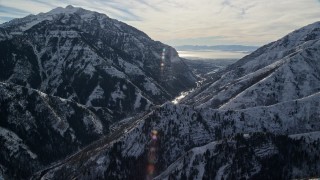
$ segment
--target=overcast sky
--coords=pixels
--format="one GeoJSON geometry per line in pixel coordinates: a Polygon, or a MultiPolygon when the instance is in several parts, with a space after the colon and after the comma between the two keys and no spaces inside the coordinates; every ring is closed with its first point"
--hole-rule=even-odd
{"type": "Polygon", "coordinates": [[[50,0],[0,0],[0,24],[15,18],[23,17],[29,14],[37,14],[41,12],[46,12],[56,7],[64,7],[70,4],[74,6],[96,11],[103,13],[112,18],[120,20],[145,32],[152,38],[174,46],[187,44],[196,45],[240,44],[243,45],[262,45],[275,40],[300,27],[320,20],[320,0],[50,0]]]}

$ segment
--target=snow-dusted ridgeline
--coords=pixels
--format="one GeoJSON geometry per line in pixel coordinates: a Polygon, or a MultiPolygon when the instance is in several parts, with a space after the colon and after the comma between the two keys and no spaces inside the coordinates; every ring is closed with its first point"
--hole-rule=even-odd
{"type": "Polygon", "coordinates": [[[320,45],[320,22],[316,22],[291,33],[279,40],[268,44],[264,46],[221,71],[215,73],[205,82],[203,86],[197,89],[183,100],[182,103],[190,104],[201,107],[208,107],[226,109],[244,109],[249,107],[266,106],[282,102],[305,97],[311,95],[320,91],[320,53],[319,49],[320,45]]]}
{"type": "Polygon", "coordinates": [[[13,84],[0,83],[0,140],[1,144],[0,153],[1,159],[0,164],[7,168],[2,173],[8,178],[25,179],[41,168],[59,159],[64,158],[68,155],[91,143],[109,132],[109,125],[112,121],[112,114],[104,114],[104,116],[98,116],[86,107],[73,101],[68,100],[48,95],[37,90],[32,89],[13,84]]]}
{"type": "Polygon", "coordinates": [[[1,36],[0,47],[2,51],[0,81],[13,83],[36,89],[48,94],[76,101],[81,104],[96,107],[104,107],[113,110],[121,118],[128,114],[144,111],[154,104],[160,104],[171,99],[182,91],[194,86],[197,80],[172,47],[153,40],[144,33],[126,24],[110,18],[103,14],[79,8],[69,6],[65,8],[58,7],[49,12],[28,16],[24,18],[16,19],[0,25],[1,36]],[[164,48],[166,65],[162,71],[160,67],[162,55],[164,48]],[[136,102],[137,96],[141,98],[139,106],[136,102]]]}

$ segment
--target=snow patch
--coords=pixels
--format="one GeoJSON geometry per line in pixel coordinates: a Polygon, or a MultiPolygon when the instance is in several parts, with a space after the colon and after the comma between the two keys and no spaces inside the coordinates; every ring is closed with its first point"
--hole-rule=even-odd
{"type": "Polygon", "coordinates": [[[216,174],[215,180],[221,180],[223,176],[225,171],[230,165],[231,164],[224,164],[226,165],[221,166],[216,174]]]}
{"type": "Polygon", "coordinates": [[[103,126],[101,122],[96,118],[95,118],[91,115],[89,116],[85,116],[83,119],[84,124],[86,125],[86,129],[89,130],[93,130],[98,134],[102,134],[103,132],[103,126]],[[94,129],[91,129],[92,128],[94,129]]]}
{"type": "Polygon", "coordinates": [[[314,142],[320,139],[320,131],[316,131],[314,132],[310,132],[306,133],[296,134],[289,135],[290,138],[298,140],[302,139],[306,141],[307,143],[314,142]]]}
{"type": "Polygon", "coordinates": [[[171,62],[174,63],[181,62],[181,59],[177,56],[175,56],[171,58],[171,62]]]}
{"type": "Polygon", "coordinates": [[[90,103],[94,100],[99,99],[103,99],[104,97],[104,91],[101,87],[100,85],[97,85],[88,98],[87,103],[86,101],[86,106],[92,106],[92,103],[90,103]]]}
{"type": "Polygon", "coordinates": [[[174,104],[178,104],[180,101],[181,100],[194,90],[193,88],[192,90],[184,92],[181,92],[180,95],[170,102],[172,102],[174,104]]]}
{"type": "Polygon", "coordinates": [[[22,149],[27,152],[29,156],[33,159],[37,159],[37,155],[32,152],[31,151],[23,142],[24,141],[20,138],[13,132],[4,128],[0,127],[0,136],[5,139],[4,144],[0,145],[4,148],[7,148],[9,153],[10,157],[13,156],[17,157],[21,151],[21,149],[22,149]]]}
{"type": "Polygon", "coordinates": [[[111,97],[114,102],[118,101],[116,100],[119,99],[124,99],[126,97],[124,93],[123,92],[122,90],[121,92],[119,81],[116,85],[116,89],[115,91],[111,93],[111,97]]]}
{"type": "Polygon", "coordinates": [[[141,103],[140,100],[141,102],[141,97],[142,97],[141,93],[137,92],[136,93],[136,97],[134,105],[134,109],[136,109],[140,108],[141,104],[141,103]]]}
{"type": "Polygon", "coordinates": [[[146,90],[150,92],[154,95],[160,95],[161,91],[160,93],[159,87],[158,89],[157,86],[153,83],[151,81],[147,80],[148,81],[144,82],[144,87],[146,90]]]}
{"type": "Polygon", "coordinates": [[[278,153],[278,149],[271,143],[267,143],[265,144],[264,144],[258,148],[254,149],[254,151],[255,155],[261,158],[262,158],[266,157],[271,156],[278,153]]]}

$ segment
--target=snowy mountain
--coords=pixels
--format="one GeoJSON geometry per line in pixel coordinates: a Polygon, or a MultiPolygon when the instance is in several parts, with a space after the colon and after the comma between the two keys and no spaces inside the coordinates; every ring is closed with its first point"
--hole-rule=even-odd
{"type": "Polygon", "coordinates": [[[319,39],[320,23],[317,22],[294,32],[279,40],[264,46],[246,57],[212,75],[204,84],[192,93],[183,101],[187,105],[166,103],[142,117],[138,117],[124,122],[124,126],[108,136],[103,138],[85,149],[57,164],[40,171],[33,176],[34,179],[70,179],[74,178],[83,179],[146,179],[150,178],[161,179],[285,179],[318,177],[320,173],[319,152],[320,132],[320,92],[319,39]]]}
{"type": "Polygon", "coordinates": [[[171,100],[182,91],[195,86],[196,81],[195,77],[172,47],[153,40],[144,33],[126,24],[110,18],[106,15],[70,6],[64,8],[57,8],[48,12],[13,20],[0,25],[0,140],[3,145],[0,149],[0,179],[26,179],[35,172],[53,162],[63,159],[67,156],[78,151],[85,146],[117,129],[111,125],[124,117],[147,111],[153,106],[171,100]]]}
{"type": "MultiPolygon", "coordinates": [[[[305,134],[299,139],[293,139],[287,136],[258,133],[250,134],[238,135],[234,137],[220,141],[214,141],[203,146],[194,148],[190,150],[172,164],[164,171],[154,179],[241,179],[286,179],[303,177],[307,178],[316,177],[319,171],[319,143],[319,139],[309,142],[304,138],[309,138],[311,134],[305,134]]],[[[319,137],[319,131],[316,136],[319,137]]]]}
{"type": "Polygon", "coordinates": [[[179,104],[175,104],[168,102],[148,108],[153,104],[161,103],[194,84],[195,78],[173,49],[158,42],[153,41],[143,33],[129,26],[94,12],[68,6],[67,8],[58,8],[50,12],[15,20],[1,25],[0,34],[1,67],[0,76],[4,82],[0,85],[1,121],[0,142],[5,145],[0,152],[0,178],[25,179],[32,175],[30,179],[287,179],[320,177],[320,61],[320,21],[293,32],[279,40],[264,46],[233,64],[216,72],[206,74],[206,80],[179,104]],[[146,109],[150,110],[135,116],[129,117],[116,123],[113,122],[118,113],[142,111],[146,109]],[[31,164],[27,169],[22,166],[28,162],[31,164]],[[54,151],[53,147],[60,147],[61,151],[54,151]],[[34,145],[39,141],[42,146],[34,145]],[[48,159],[50,153],[55,154],[48,159]]]}
{"type": "Polygon", "coordinates": [[[293,32],[278,41],[268,44],[260,48],[256,51],[233,64],[218,73],[214,74],[204,85],[186,98],[184,103],[202,107],[208,107],[226,109],[242,109],[250,107],[262,106],[266,106],[282,102],[305,97],[320,91],[320,22],[316,22],[293,32]]]}
{"type": "Polygon", "coordinates": [[[152,104],[160,104],[175,97],[182,91],[194,86],[196,81],[194,76],[173,48],[151,39],[144,33],[126,24],[110,18],[103,14],[69,6],[65,8],[56,8],[49,12],[36,15],[30,15],[24,18],[16,19],[0,25],[0,47],[1,51],[0,64],[0,81],[9,82],[37,89],[48,94],[72,100],[87,106],[100,107],[106,107],[121,114],[132,113],[147,110],[152,104]]]}
{"type": "Polygon", "coordinates": [[[109,125],[112,121],[112,115],[106,113],[102,116],[98,117],[95,113],[86,107],[73,101],[68,100],[57,97],[50,96],[37,90],[32,89],[13,84],[0,83],[0,140],[1,144],[0,153],[0,166],[3,167],[1,174],[7,175],[9,180],[14,177],[17,179],[25,178],[46,165],[64,157],[69,154],[74,153],[82,147],[101,137],[105,134],[109,132],[109,125]]]}
{"type": "MultiPolygon", "coordinates": [[[[274,136],[303,133],[316,132],[320,130],[320,109],[319,105],[320,97],[319,92],[317,95],[302,99],[278,104],[273,106],[252,108],[239,111],[228,111],[209,109],[194,109],[188,106],[182,105],[165,104],[142,118],[136,120],[131,123],[132,125],[122,129],[112,135],[81,152],[67,159],[62,163],[49,169],[45,169],[46,173],[40,172],[33,178],[37,179],[41,178],[48,179],[67,179],[76,177],[80,179],[143,179],[150,173],[147,171],[149,164],[154,168],[152,178],[158,175],[162,178],[167,176],[160,173],[172,174],[170,167],[179,165],[174,164],[182,157],[187,156],[190,151],[197,151],[199,158],[206,159],[203,163],[203,168],[210,160],[202,157],[208,148],[214,148],[206,144],[225,142],[224,146],[231,146],[229,151],[224,150],[219,153],[237,154],[242,153],[251,154],[250,158],[251,163],[257,163],[256,167],[248,167],[250,171],[254,168],[256,172],[248,175],[248,177],[263,175],[262,167],[267,166],[262,163],[270,157],[255,162],[255,158],[266,149],[267,156],[278,159],[271,155],[280,156],[285,155],[289,150],[290,145],[295,142],[288,142],[288,147],[282,147],[283,151],[268,152],[274,142],[269,139],[265,144],[257,144],[260,140],[250,142],[245,146],[249,147],[241,151],[232,144],[244,144],[237,139],[233,140],[234,136],[252,135],[258,132],[275,134],[274,136]],[[256,154],[252,154],[251,149],[258,149],[256,154]],[[153,137],[153,131],[156,131],[157,137],[153,137]],[[150,164],[150,158],[154,160],[150,164]],[[250,147],[252,143],[255,147],[250,147]]],[[[319,157],[319,146],[312,144],[320,142],[320,137],[316,136],[314,141],[305,142],[297,147],[298,151],[288,155],[289,157],[304,152],[309,153],[309,149],[304,149],[310,146],[315,146],[310,156],[319,157]]],[[[319,173],[320,167],[319,161],[311,161],[310,166],[317,168],[312,171],[315,174],[319,173]]],[[[241,156],[241,154],[236,157],[230,156],[230,165],[234,166],[241,156]]],[[[295,177],[306,177],[311,171],[306,172],[293,176],[285,176],[286,178],[295,177]]],[[[281,177],[282,171],[272,174],[271,178],[281,177]]],[[[227,161],[225,163],[221,162],[215,168],[219,169],[226,165],[227,161]]],[[[300,166],[295,168],[300,171],[304,171],[308,167],[300,166]]],[[[278,138],[276,146],[280,146],[281,142],[284,138],[278,138]]],[[[191,168],[196,168],[201,169],[192,164],[191,168]]],[[[183,164],[188,166],[189,162],[187,161],[183,164]]],[[[224,172],[227,176],[230,170],[224,172]]],[[[179,172],[178,167],[173,169],[179,172]]],[[[186,174],[188,178],[192,175],[186,174]]],[[[244,171],[242,176],[246,175],[244,171]]],[[[307,163],[307,159],[303,160],[307,163]]],[[[241,163],[245,163],[243,159],[241,163]]],[[[188,157],[187,159],[193,161],[188,157]]]]}

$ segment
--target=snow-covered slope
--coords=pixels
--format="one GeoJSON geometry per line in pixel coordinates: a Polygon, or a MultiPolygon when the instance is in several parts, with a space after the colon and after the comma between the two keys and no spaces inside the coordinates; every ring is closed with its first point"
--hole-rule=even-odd
{"type": "MultiPolygon", "coordinates": [[[[47,172],[43,177],[56,179],[76,177],[80,179],[91,178],[141,179],[147,175],[146,169],[147,169],[151,151],[156,160],[154,164],[155,169],[153,175],[158,175],[166,169],[180,157],[186,153],[192,148],[205,145],[211,142],[226,139],[240,133],[245,134],[258,132],[262,132],[282,135],[312,132],[320,130],[320,94],[318,93],[308,97],[297,100],[289,101],[266,107],[258,107],[235,111],[227,111],[203,108],[204,109],[194,109],[191,107],[183,105],[175,105],[168,103],[158,108],[143,118],[135,121],[134,126],[115,133],[119,135],[110,140],[101,143],[88,151],[83,152],[47,172]],[[154,141],[151,135],[155,130],[157,133],[157,141],[154,141]],[[140,168],[135,169],[136,165],[140,168]],[[82,157],[81,161],[78,157],[82,157]]],[[[204,153],[203,146],[192,150],[192,154],[196,153],[200,154],[204,153]]],[[[194,165],[189,168],[201,168],[194,165]]],[[[248,155],[252,151],[247,150],[248,155]]],[[[320,150],[317,145],[315,149],[320,150]]],[[[307,174],[301,174],[301,177],[307,174]]]]}
{"type": "Polygon", "coordinates": [[[113,133],[107,138],[52,167],[41,171],[32,177],[36,178],[63,179],[77,178],[82,179],[143,179],[148,178],[169,179],[183,179],[187,178],[196,179],[239,179],[243,178],[262,179],[287,179],[319,176],[320,172],[319,155],[320,150],[319,141],[320,119],[320,96],[319,29],[320,23],[315,23],[292,33],[280,40],[263,47],[232,65],[216,73],[183,101],[188,105],[166,103],[159,107],[154,108],[152,112],[141,118],[132,119],[127,127],[113,133]]]}
{"type": "Polygon", "coordinates": [[[0,140],[1,144],[0,153],[0,164],[6,168],[3,173],[9,178],[24,179],[31,175],[32,173],[50,163],[65,157],[109,132],[109,125],[112,121],[112,116],[105,113],[100,118],[93,112],[84,106],[68,100],[57,97],[50,96],[39,91],[12,84],[0,83],[0,140]]]}
{"type": "Polygon", "coordinates": [[[109,133],[109,125],[126,116],[131,116],[140,112],[147,111],[154,105],[170,100],[181,92],[196,85],[196,80],[194,76],[172,47],[153,40],[144,33],[126,24],[110,18],[103,14],[70,6],[64,8],[59,7],[48,12],[13,20],[0,25],[0,133],[1,137],[0,174],[7,178],[24,179],[29,177],[34,171],[77,151],[82,147],[109,133]],[[28,168],[23,167],[30,161],[28,168]]]}
{"type": "Polygon", "coordinates": [[[293,32],[279,40],[264,46],[221,71],[213,75],[211,79],[206,82],[204,86],[196,90],[185,99],[183,103],[192,104],[201,107],[208,107],[226,109],[242,109],[250,107],[271,105],[277,103],[305,97],[320,91],[320,21],[293,32]]]}
{"type": "MultiPolygon", "coordinates": [[[[112,127],[112,133],[104,136],[76,153],[50,165],[32,175],[32,179],[148,179],[152,178],[165,179],[242,179],[287,179],[320,176],[319,152],[320,110],[320,23],[318,22],[294,32],[277,41],[264,46],[235,63],[215,73],[208,75],[209,79],[179,104],[166,103],[160,106],[154,106],[144,114],[126,119],[112,127]]],[[[192,86],[194,78],[172,48],[153,41],[143,33],[131,27],[100,14],[69,6],[65,8],[59,8],[47,13],[31,16],[1,25],[0,44],[2,57],[0,65],[7,65],[0,72],[2,80],[38,89],[39,91],[14,85],[2,84],[4,90],[1,94],[1,115],[5,114],[5,120],[15,125],[0,124],[2,129],[1,138],[6,140],[5,158],[10,156],[19,147],[24,158],[31,161],[41,156],[20,133],[33,132],[31,126],[38,126],[45,122],[47,127],[38,134],[50,132],[50,136],[37,136],[52,140],[66,141],[70,147],[75,149],[103,135],[108,125],[109,112],[133,112],[146,109],[151,105],[163,102],[182,89],[192,86]],[[44,108],[49,115],[44,120],[42,116],[36,118],[28,117],[35,111],[43,112],[44,108]],[[76,125],[72,124],[75,120],[69,118],[76,109],[82,109],[76,125]],[[62,99],[41,93],[40,91],[66,98],[62,99]],[[73,137],[79,140],[79,144],[72,142],[73,137]],[[72,99],[81,104],[64,99],[72,99]],[[74,110],[69,110],[70,102],[74,110]],[[30,100],[38,103],[26,103],[30,100]]],[[[4,162],[0,161],[0,173],[8,166],[6,158],[4,162]]],[[[36,161],[31,172],[44,165],[42,161],[36,161]]],[[[50,146],[58,141],[52,141],[45,147],[50,152],[50,146]]]]}
{"type": "Polygon", "coordinates": [[[320,152],[318,147],[320,142],[320,138],[318,135],[316,140],[311,143],[303,139],[297,140],[290,139],[286,136],[281,136],[269,134],[257,133],[251,134],[239,134],[234,137],[220,141],[214,141],[204,146],[193,148],[181,157],[171,165],[162,173],[154,179],[158,180],[179,179],[215,179],[219,180],[224,179],[279,179],[306,178],[315,177],[320,171],[320,165],[319,160],[320,152]]]}
{"type": "Polygon", "coordinates": [[[182,91],[195,86],[195,78],[173,48],[151,39],[144,33],[126,24],[110,18],[103,14],[69,6],[65,8],[57,8],[49,12],[18,19],[0,25],[0,49],[1,53],[0,60],[0,81],[9,82],[37,89],[48,94],[74,100],[84,105],[96,107],[106,107],[121,114],[132,113],[146,110],[153,104],[159,104],[171,99],[182,91]]]}

